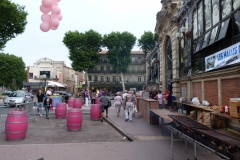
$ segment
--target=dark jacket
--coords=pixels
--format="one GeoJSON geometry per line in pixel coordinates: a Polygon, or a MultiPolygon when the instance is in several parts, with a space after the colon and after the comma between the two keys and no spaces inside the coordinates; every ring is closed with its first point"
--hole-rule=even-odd
{"type": "Polygon", "coordinates": [[[46,97],[44,100],[44,106],[46,107],[50,107],[52,104],[53,101],[50,97],[49,100],[49,104],[46,97]]]}

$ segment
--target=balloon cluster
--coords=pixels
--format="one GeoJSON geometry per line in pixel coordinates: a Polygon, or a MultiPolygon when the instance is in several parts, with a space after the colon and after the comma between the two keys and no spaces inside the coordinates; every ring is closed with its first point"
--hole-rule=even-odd
{"type": "Polygon", "coordinates": [[[51,28],[51,30],[55,30],[57,29],[59,25],[59,21],[63,20],[62,19],[61,11],[58,5],[58,2],[60,2],[60,0],[42,0],[42,5],[40,7],[40,11],[43,13],[41,17],[42,22],[40,26],[41,31],[46,32],[48,32],[51,28]]]}

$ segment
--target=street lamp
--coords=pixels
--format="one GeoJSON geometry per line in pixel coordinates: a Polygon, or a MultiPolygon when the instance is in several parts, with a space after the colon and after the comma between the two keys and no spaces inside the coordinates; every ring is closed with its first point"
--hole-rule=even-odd
{"type": "Polygon", "coordinates": [[[45,83],[45,87],[44,91],[46,91],[46,77],[47,79],[46,74],[43,74],[42,76],[42,80],[43,79],[45,83]]]}

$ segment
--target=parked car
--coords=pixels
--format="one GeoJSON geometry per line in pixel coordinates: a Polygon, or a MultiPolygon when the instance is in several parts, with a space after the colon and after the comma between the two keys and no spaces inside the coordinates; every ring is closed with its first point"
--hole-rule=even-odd
{"type": "Polygon", "coordinates": [[[8,97],[4,99],[4,106],[10,107],[14,107],[23,105],[24,103],[33,102],[34,98],[34,96],[29,92],[21,90],[16,90],[18,91],[15,91],[10,94],[9,95],[8,97]]]}
{"type": "Polygon", "coordinates": [[[55,91],[54,90],[53,95],[57,95],[57,94],[62,96],[62,97],[64,100],[64,102],[68,103],[68,99],[71,97],[74,97],[72,94],[65,91],[55,91]]]}
{"type": "Polygon", "coordinates": [[[12,91],[4,91],[3,90],[2,95],[7,95],[8,97],[10,93],[11,95],[12,91]]]}

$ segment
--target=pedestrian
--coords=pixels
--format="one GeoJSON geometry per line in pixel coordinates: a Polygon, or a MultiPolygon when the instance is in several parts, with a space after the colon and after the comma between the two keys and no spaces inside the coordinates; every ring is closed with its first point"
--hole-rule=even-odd
{"type": "Polygon", "coordinates": [[[157,100],[157,94],[158,94],[156,89],[154,89],[151,94],[151,99],[153,99],[157,100]]]}
{"type": "Polygon", "coordinates": [[[164,94],[164,103],[167,107],[168,103],[169,91],[167,88],[164,94]]]}
{"type": "Polygon", "coordinates": [[[130,93],[126,96],[125,100],[126,98],[126,103],[125,114],[126,120],[125,118],[126,123],[129,119],[131,123],[132,121],[132,117],[135,101],[135,97],[134,99],[133,92],[131,91],[128,92],[130,93]]]}
{"type": "Polygon", "coordinates": [[[126,104],[126,96],[129,94],[127,92],[129,91],[125,90],[123,95],[122,96],[123,101],[122,104],[123,109],[125,112],[126,104]]]}
{"type": "Polygon", "coordinates": [[[92,102],[90,103],[95,104],[96,92],[92,92],[91,97],[92,102]]]}
{"type": "Polygon", "coordinates": [[[44,93],[43,95],[42,90],[39,90],[38,94],[36,95],[38,103],[37,104],[37,108],[38,106],[37,110],[38,114],[40,114],[41,117],[42,115],[43,105],[44,97],[44,93]]]}
{"type": "Polygon", "coordinates": [[[101,97],[100,98],[100,102],[102,102],[102,109],[101,118],[101,122],[103,122],[104,109],[105,111],[106,109],[106,118],[108,118],[108,109],[110,106],[109,107],[110,101],[106,95],[106,94],[107,93],[103,92],[101,97]]]}
{"type": "Polygon", "coordinates": [[[168,106],[171,111],[172,108],[172,93],[173,92],[169,91],[168,102],[168,106]]]}
{"type": "Polygon", "coordinates": [[[52,94],[52,92],[50,88],[49,87],[46,93],[46,94],[51,96],[52,94]]]}
{"type": "Polygon", "coordinates": [[[50,107],[52,104],[52,99],[51,99],[49,94],[47,94],[47,98],[45,99],[44,100],[44,105],[46,112],[46,118],[49,119],[49,111],[50,107]]]}
{"type": "Polygon", "coordinates": [[[89,93],[87,88],[84,93],[85,97],[85,106],[88,106],[88,102],[90,94],[89,93]]]}
{"type": "Polygon", "coordinates": [[[122,97],[120,96],[120,92],[117,92],[116,95],[117,95],[114,99],[114,103],[116,110],[117,117],[119,117],[120,112],[122,103],[122,97]]]}
{"type": "Polygon", "coordinates": [[[163,109],[162,105],[163,97],[161,91],[159,90],[158,92],[157,99],[159,103],[159,109],[163,109]]]}

